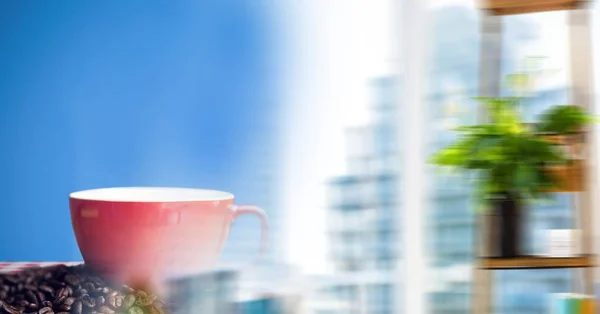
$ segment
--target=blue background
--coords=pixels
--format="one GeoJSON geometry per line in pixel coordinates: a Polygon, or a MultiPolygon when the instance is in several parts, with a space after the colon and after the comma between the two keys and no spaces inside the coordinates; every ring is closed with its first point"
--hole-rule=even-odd
{"type": "Polygon", "coordinates": [[[240,202],[256,202],[251,191],[242,186],[256,181],[260,174],[247,169],[259,160],[274,167],[277,153],[265,153],[264,148],[273,147],[277,109],[271,93],[270,28],[264,9],[256,2],[240,1],[1,1],[0,7],[0,143],[2,150],[0,161],[2,209],[0,260],[79,260],[80,256],[72,233],[68,209],[68,192],[99,187],[137,185],[182,186],[221,189],[234,192],[240,202]]]}

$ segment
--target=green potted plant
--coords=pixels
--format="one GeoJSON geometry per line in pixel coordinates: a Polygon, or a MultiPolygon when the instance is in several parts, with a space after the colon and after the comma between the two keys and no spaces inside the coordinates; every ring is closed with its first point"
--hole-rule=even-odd
{"type": "Polygon", "coordinates": [[[575,134],[581,132],[584,126],[594,120],[582,108],[575,106],[555,106],[541,115],[541,122],[532,125],[524,123],[519,112],[519,107],[522,102],[523,97],[501,97],[497,98],[477,97],[486,106],[489,118],[486,123],[460,127],[455,130],[461,134],[456,141],[435,153],[430,160],[433,164],[450,167],[467,172],[476,178],[476,197],[485,208],[492,210],[499,217],[498,236],[495,240],[500,257],[515,257],[522,254],[519,247],[522,235],[520,224],[523,210],[528,201],[544,198],[553,191],[562,189],[566,190],[564,176],[558,175],[556,169],[568,169],[573,163],[572,158],[562,150],[553,137],[575,134]]]}

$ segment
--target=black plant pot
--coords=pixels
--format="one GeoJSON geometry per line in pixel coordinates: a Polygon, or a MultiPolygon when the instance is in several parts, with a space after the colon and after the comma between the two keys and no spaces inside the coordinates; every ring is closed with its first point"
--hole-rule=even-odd
{"type": "Polygon", "coordinates": [[[509,258],[521,256],[522,231],[521,220],[521,212],[520,203],[517,197],[510,193],[505,193],[493,201],[494,209],[496,212],[497,222],[497,252],[500,258],[509,258]]]}

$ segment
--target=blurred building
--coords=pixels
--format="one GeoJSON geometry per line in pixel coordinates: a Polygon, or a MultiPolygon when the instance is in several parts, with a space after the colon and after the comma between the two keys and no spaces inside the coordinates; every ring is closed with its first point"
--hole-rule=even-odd
{"type": "Polygon", "coordinates": [[[350,310],[345,313],[395,313],[393,299],[394,289],[392,273],[401,254],[397,249],[398,233],[395,229],[398,205],[394,196],[397,189],[398,179],[397,172],[399,153],[395,137],[394,102],[396,95],[396,79],[392,77],[385,77],[372,81],[375,121],[366,127],[348,129],[347,160],[347,175],[332,179],[329,184],[330,208],[329,217],[330,257],[334,266],[337,280],[333,280],[325,292],[335,299],[350,305],[350,310]]]}
{"type": "MultiPolygon", "coordinates": [[[[330,208],[329,219],[330,258],[335,270],[335,278],[322,293],[351,307],[345,313],[395,313],[394,290],[404,288],[394,284],[394,270],[403,253],[398,251],[399,232],[395,228],[399,205],[394,196],[401,182],[398,167],[402,152],[397,146],[394,116],[397,80],[390,76],[372,81],[374,118],[371,125],[348,129],[347,174],[332,179],[329,183],[330,208]]],[[[429,256],[429,269],[434,274],[429,296],[431,313],[440,314],[468,313],[471,305],[471,283],[472,264],[475,257],[474,246],[475,214],[473,208],[472,190],[463,177],[432,172],[430,178],[429,208],[427,212],[427,252],[429,256]]],[[[547,313],[550,293],[570,291],[572,273],[566,270],[538,271],[499,272],[495,297],[498,313],[547,313]]],[[[450,143],[455,135],[448,130],[450,126],[474,122],[474,105],[467,97],[449,100],[447,94],[440,93],[429,99],[431,106],[431,124],[428,151],[432,152],[450,143]],[[463,104],[463,108],[453,108],[449,103],[463,104]]],[[[567,194],[557,194],[554,201],[537,205],[529,211],[528,223],[531,231],[527,236],[527,248],[530,253],[540,253],[543,249],[543,230],[571,227],[571,197],[567,194]]],[[[545,108],[567,98],[565,89],[549,89],[540,92],[527,104],[524,114],[531,120],[545,108]]]]}

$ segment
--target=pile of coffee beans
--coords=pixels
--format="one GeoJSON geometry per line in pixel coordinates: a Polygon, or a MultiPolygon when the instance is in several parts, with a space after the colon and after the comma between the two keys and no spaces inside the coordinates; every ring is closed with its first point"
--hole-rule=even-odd
{"type": "Polygon", "coordinates": [[[89,270],[84,265],[76,266],[57,265],[59,266],[30,268],[14,274],[6,274],[0,275],[0,313],[19,314],[33,313],[42,314],[162,314],[167,313],[164,303],[153,294],[124,285],[118,285],[107,282],[89,270]]]}

